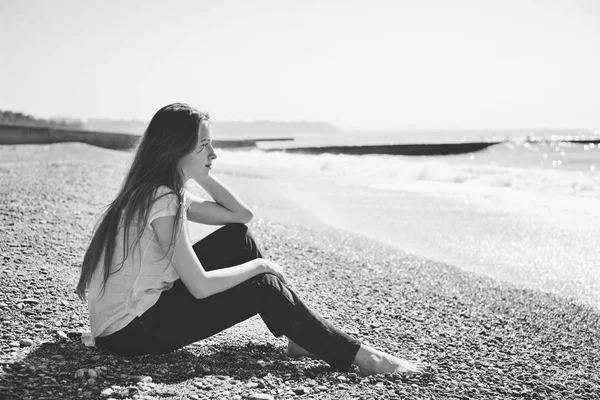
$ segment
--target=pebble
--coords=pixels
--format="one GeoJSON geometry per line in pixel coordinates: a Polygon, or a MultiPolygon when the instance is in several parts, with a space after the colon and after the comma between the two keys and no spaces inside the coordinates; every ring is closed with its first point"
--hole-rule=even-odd
{"type": "Polygon", "coordinates": [[[148,376],[143,376],[139,378],[139,382],[146,383],[152,382],[152,377],[148,376]]]}
{"type": "Polygon", "coordinates": [[[107,388],[101,391],[101,396],[106,397],[108,397],[112,395],[113,393],[113,389],[109,388],[107,388]]]}
{"type": "Polygon", "coordinates": [[[274,397],[268,394],[260,393],[253,393],[248,396],[248,399],[253,400],[274,400],[274,397]]]}
{"type": "Polygon", "coordinates": [[[58,336],[63,339],[68,339],[68,338],[67,334],[63,331],[59,330],[56,331],[57,336],[58,336]]]}
{"type": "Polygon", "coordinates": [[[87,371],[88,377],[93,379],[97,377],[98,375],[98,374],[94,369],[90,369],[87,371]]]}
{"type": "Polygon", "coordinates": [[[308,388],[304,387],[297,387],[293,389],[293,392],[297,395],[309,394],[312,391],[308,388]]]}
{"type": "Polygon", "coordinates": [[[19,342],[21,346],[26,347],[32,346],[35,343],[30,339],[21,339],[19,342]]]}

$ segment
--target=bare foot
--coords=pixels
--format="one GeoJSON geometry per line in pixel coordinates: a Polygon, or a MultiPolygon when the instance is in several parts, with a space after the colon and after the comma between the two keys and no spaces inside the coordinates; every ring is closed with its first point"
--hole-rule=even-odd
{"type": "Polygon", "coordinates": [[[315,356],[288,338],[288,347],[287,345],[286,355],[293,358],[298,358],[304,356],[310,357],[314,357],[315,356]]]}
{"type": "Polygon", "coordinates": [[[377,350],[365,345],[362,345],[355,359],[354,364],[358,366],[361,374],[363,376],[386,373],[423,374],[427,368],[427,364],[419,362],[405,360],[377,350]]]}

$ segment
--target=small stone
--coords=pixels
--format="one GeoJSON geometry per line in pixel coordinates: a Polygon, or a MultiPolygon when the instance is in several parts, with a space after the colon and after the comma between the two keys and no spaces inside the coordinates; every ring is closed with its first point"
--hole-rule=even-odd
{"type": "Polygon", "coordinates": [[[107,389],[102,390],[101,395],[103,397],[108,397],[112,395],[113,393],[113,389],[109,388],[105,388],[107,389]]]}
{"type": "Polygon", "coordinates": [[[94,379],[98,376],[98,373],[93,369],[89,369],[87,372],[87,373],[89,377],[89,378],[94,379]]]}
{"type": "Polygon", "coordinates": [[[56,360],[58,360],[59,361],[64,359],[64,356],[58,354],[56,355],[51,356],[51,359],[56,360]]]}
{"type": "Polygon", "coordinates": [[[19,341],[11,341],[9,344],[10,347],[20,347],[21,345],[19,341]]]}
{"type": "Polygon", "coordinates": [[[255,400],[274,400],[274,397],[268,394],[260,393],[254,393],[250,395],[249,394],[248,399],[255,400]]]}
{"type": "Polygon", "coordinates": [[[33,304],[37,304],[40,302],[36,299],[31,298],[28,298],[20,300],[20,302],[25,303],[33,304]]]}
{"type": "Polygon", "coordinates": [[[242,396],[240,395],[234,395],[233,397],[232,395],[232,400],[241,400],[242,398],[242,396]]]}
{"type": "Polygon", "coordinates": [[[309,394],[310,393],[310,389],[305,387],[297,387],[293,389],[293,392],[297,395],[309,394]]]}
{"type": "Polygon", "coordinates": [[[148,376],[142,376],[141,378],[140,376],[139,382],[147,383],[152,382],[152,377],[148,376]]]}
{"type": "Polygon", "coordinates": [[[63,331],[59,330],[56,331],[57,336],[58,336],[63,339],[68,339],[68,338],[67,334],[63,331]]]}
{"type": "Polygon", "coordinates": [[[338,377],[337,375],[337,379],[339,382],[343,382],[342,383],[347,381],[348,380],[345,376],[341,375],[339,375],[338,377]]]}
{"type": "Polygon", "coordinates": [[[22,339],[19,341],[20,345],[20,346],[27,347],[31,346],[35,343],[30,339],[22,339]]]}
{"type": "Polygon", "coordinates": [[[83,378],[85,374],[86,370],[87,369],[78,369],[75,373],[75,377],[78,378],[83,378]]]}
{"type": "Polygon", "coordinates": [[[259,386],[258,383],[254,382],[248,382],[246,385],[246,387],[250,389],[257,388],[259,386]]]}
{"type": "Polygon", "coordinates": [[[101,356],[97,355],[95,357],[94,355],[91,359],[91,361],[96,362],[100,360],[101,358],[101,356]]]}
{"type": "Polygon", "coordinates": [[[194,394],[189,394],[188,397],[193,400],[200,400],[200,397],[194,394]]]}

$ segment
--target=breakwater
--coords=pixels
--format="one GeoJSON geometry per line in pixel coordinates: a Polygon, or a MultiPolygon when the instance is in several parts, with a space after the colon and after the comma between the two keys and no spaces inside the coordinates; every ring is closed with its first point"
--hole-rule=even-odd
{"type": "Polygon", "coordinates": [[[469,153],[478,151],[497,144],[503,143],[504,141],[488,142],[449,143],[415,144],[370,145],[346,146],[330,146],[308,147],[276,148],[262,149],[266,151],[276,151],[293,153],[316,154],[328,153],[333,154],[363,155],[370,154],[404,155],[409,156],[434,155],[448,155],[469,153]]]}
{"type": "MultiPolygon", "coordinates": [[[[31,126],[0,124],[0,144],[45,144],[67,142],[80,142],[104,148],[119,150],[126,150],[134,148],[141,136],[132,134],[63,129],[31,126]]],[[[294,140],[291,138],[270,138],[268,139],[243,139],[221,140],[213,140],[214,147],[221,148],[255,148],[258,141],[279,141],[294,140]]]]}

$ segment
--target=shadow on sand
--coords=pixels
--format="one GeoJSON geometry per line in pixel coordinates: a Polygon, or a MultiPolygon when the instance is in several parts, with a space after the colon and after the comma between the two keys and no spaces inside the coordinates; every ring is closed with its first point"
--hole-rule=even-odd
{"type": "Polygon", "coordinates": [[[115,386],[122,387],[113,393],[112,398],[126,398],[140,392],[140,378],[149,375],[152,379],[153,395],[166,397],[179,396],[183,392],[194,391],[190,384],[187,389],[174,387],[179,384],[198,377],[213,375],[216,379],[245,381],[254,377],[259,378],[271,373],[273,378],[282,380],[295,380],[299,378],[316,378],[330,374],[333,370],[327,364],[317,361],[299,362],[286,356],[283,349],[269,344],[204,345],[200,342],[168,354],[131,357],[123,356],[92,347],[87,348],[76,338],[59,342],[45,342],[30,353],[22,361],[10,364],[4,364],[0,374],[0,393],[7,399],[97,398],[102,390],[115,386]]]}

